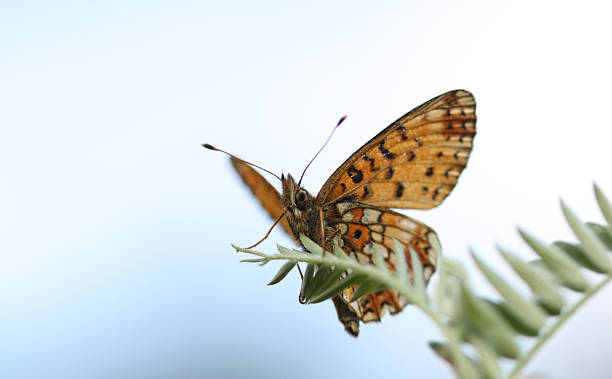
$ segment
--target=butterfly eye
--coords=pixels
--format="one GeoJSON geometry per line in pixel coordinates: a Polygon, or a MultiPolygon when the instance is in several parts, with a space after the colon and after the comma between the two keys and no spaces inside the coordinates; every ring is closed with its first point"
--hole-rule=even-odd
{"type": "Polygon", "coordinates": [[[295,198],[296,206],[300,209],[305,209],[305,204],[307,199],[307,195],[305,191],[301,190],[297,192],[295,198]]]}

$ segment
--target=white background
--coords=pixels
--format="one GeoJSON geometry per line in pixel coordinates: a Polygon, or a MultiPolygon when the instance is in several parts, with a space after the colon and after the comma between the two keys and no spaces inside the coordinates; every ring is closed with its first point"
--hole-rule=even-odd
{"type": "MultiPolygon", "coordinates": [[[[612,175],[610,170],[611,10],[608,2],[514,1],[263,2],[53,2],[0,4],[0,376],[7,378],[174,378],[451,377],[451,372],[426,346],[439,336],[423,315],[413,309],[364,327],[356,341],[345,334],[330,303],[303,307],[297,301],[299,277],[294,273],[276,287],[265,286],[278,266],[261,268],[243,262],[228,244],[248,245],[262,237],[272,223],[233,173],[225,156],[202,149],[202,141],[224,148],[276,172],[299,174],[342,114],[349,117],[305,176],[305,186],[315,194],[328,176],[357,148],[399,116],[436,95],[460,87],[476,94],[478,120],[474,151],[456,189],[440,208],[428,212],[405,211],[436,228],[447,256],[466,262],[480,293],[491,293],[467,257],[470,246],[510,277],[494,250],[495,242],[528,255],[515,230],[518,224],[546,241],[573,239],[559,209],[560,196],[586,220],[601,220],[591,189],[594,180],[612,197],[612,175]]],[[[612,292],[609,288],[593,299],[542,351],[526,372],[553,378],[607,378],[610,372],[612,292]]],[[[276,243],[292,245],[277,229],[259,249],[273,253],[276,243]]]]}

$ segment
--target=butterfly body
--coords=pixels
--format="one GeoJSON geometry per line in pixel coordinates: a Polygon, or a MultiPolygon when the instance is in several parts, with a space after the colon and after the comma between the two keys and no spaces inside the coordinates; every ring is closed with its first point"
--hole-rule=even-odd
{"type": "MultiPolygon", "coordinates": [[[[239,174],[272,217],[281,219],[282,228],[300,245],[298,237],[301,232],[330,251],[334,241],[348,254],[362,264],[373,264],[373,250],[378,249],[390,271],[395,271],[395,259],[406,259],[410,268],[410,247],[415,250],[424,268],[425,281],[429,281],[437,265],[439,243],[436,233],[426,225],[389,208],[430,209],[440,204],[455,186],[471,152],[476,120],[474,98],[468,91],[455,90],[436,97],[404,115],[379,133],[348,158],[329,178],[315,197],[302,188],[290,174],[281,178],[282,190],[280,194],[258,173],[242,161],[232,157],[232,163],[239,174]],[[394,238],[404,248],[404,257],[395,257],[394,238]]],[[[350,286],[332,300],[340,320],[349,334],[357,336],[359,332],[359,322],[379,321],[384,312],[399,313],[407,304],[407,299],[393,290],[386,290],[367,295],[356,301],[351,301],[356,288],[350,286]]]]}
{"type": "MultiPolygon", "coordinates": [[[[285,210],[285,215],[290,226],[294,236],[298,236],[304,234],[318,243],[322,245],[321,236],[321,225],[318,214],[321,207],[317,202],[316,198],[303,188],[298,185],[290,174],[286,176],[281,176],[282,186],[281,202],[285,210]]],[[[323,228],[326,228],[324,223],[323,228]]]]}

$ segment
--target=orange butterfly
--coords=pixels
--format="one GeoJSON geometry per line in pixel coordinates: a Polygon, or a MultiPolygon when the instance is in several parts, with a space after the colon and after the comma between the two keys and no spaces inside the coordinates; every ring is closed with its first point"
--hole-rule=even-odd
{"type": "MultiPolygon", "coordinates": [[[[414,248],[423,264],[426,282],[435,270],[438,258],[432,246],[440,245],[436,233],[423,223],[388,208],[430,209],[439,205],[453,189],[468,160],[476,130],[475,100],[472,94],[464,90],[454,90],[438,96],[407,113],[378,134],[353,154],[331,175],[315,198],[297,183],[291,175],[281,177],[282,194],[278,193],[262,176],[242,160],[232,157],[231,162],[241,177],[272,218],[279,220],[284,230],[299,244],[298,236],[301,232],[322,246],[324,242],[329,252],[334,241],[349,255],[352,251],[360,263],[373,264],[373,248],[377,246],[391,271],[395,271],[396,259],[391,238],[397,239],[404,248],[405,258],[410,262],[409,246],[414,248]]],[[[360,322],[378,321],[387,310],[392,314],[400,312],[408,301],[394,290],[383,290],[350,302],[357,287],[349,287],[332,299],[339,318],[349,335],[358,336],[360,322]]],[[[205,143],[206,148],[219,150],[205,143]]]]}

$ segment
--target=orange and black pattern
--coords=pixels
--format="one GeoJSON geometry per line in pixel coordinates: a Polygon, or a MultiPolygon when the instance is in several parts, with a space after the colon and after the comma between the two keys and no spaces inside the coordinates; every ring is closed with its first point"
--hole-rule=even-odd
{"type": "MultiPolygon", "coordinates": [[[[397,239],[404,248],[404,256],[399,258],[406,260],[411,268],[409,247],[416,251],[423,266],[425,279],[428,282],[435,269],[438,258],[436,254],[440,243],[435,232],[423,223],[402,214],[385,209],[358,203],[341,203],[338,208],[343,208],[340,220],[335,224],[340,232],[339,246],[348,254],[354,257],[361,264],[373,264],[373,252],[376,247],[390,271],[394,272],[397,257],[395,256],[393,238],[397,239]]],[[[387,310],[392,314],[399,312],[407,304],[407,300],[396,292],[391,290],[383,291],[366,296],[355,302],[349,302],[357,288],[350,287],[343,290],[341,296],[362,322],[378,321],[387,310]]]]}
{"type": "MultiPolygon", "coordinates": [[[[301,232],[320,244],[331,246],[332,241],[337,242],[342,249],[361,263],[372,264],[374,247],[378,248],[390,270],[395,271],[396,258],[392,238],[397,239],[404,248],[404,256],[411,271],[409,248],[414,248],[424,268],[425,278],[428,282],[436,268],[439,243],[436,233],[423,223],[388,208],[429,209],[439,205],[453,189],[468,160],[476,130],[475,100],[472,94],[463,90],[455,90],[436,97],[404,115],[374,137],[346,160],[330,177],[315,198],[298,185],[290,175],[281,177],[283,191],[280,195],[265,179],[249,166],[236,159],[231,160],[243,180],[274,219],[284,213],[286,218],[281,221],[284,230],[294,239],[301,232]]],[[[407,305],[406,299],[393,290],[382,291],[365,296],[354,302],[350,301],[357,288],[349,287],[333,300],[340,320],[349,334],[357,336],[359,332],[359,322],[379,321],[384,312],[398,313],[407,305]]]]}

